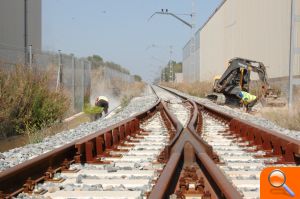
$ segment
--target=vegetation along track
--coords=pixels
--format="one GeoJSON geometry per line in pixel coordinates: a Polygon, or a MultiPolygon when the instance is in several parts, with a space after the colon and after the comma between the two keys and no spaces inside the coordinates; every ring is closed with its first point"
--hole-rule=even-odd
{"type": "Polygon", "coordinates": [[[139,198],[146,197],[155,199],[160,198],[183,198],[187,197],[202,198],[259,198],[259,175],[262,168],[271,165],[299,165],[298,156],[300,152],[299,141],[247,122],[203,105],[194,102],[158,87],[153,87],[153,91],[158,95],[159,99],[155,105],[145,112],[133,116],[117,124],[44,154],[0,173],[0,198],[9,198],[20,193],[24,196],[36,195],[40,197],[61,198],[81,198],[85,197],[90,198],[139,198]]]}

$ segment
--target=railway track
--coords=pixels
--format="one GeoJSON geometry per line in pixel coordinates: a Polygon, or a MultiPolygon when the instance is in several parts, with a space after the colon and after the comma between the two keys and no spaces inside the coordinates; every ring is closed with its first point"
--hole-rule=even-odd
{"type": "Polygon", "coordinates": [[[128,136],[126,141],[114,150],[110,151],[107,155],[98,159],[103,163],[100,165],[87,164],[83,166],[76,164],[72,165],[72,169],[81,171],[74,173],[63,173],[58,177],[64,179],[64,181],[56,184],[50,183],[43,184],[40,188],[49,191],[43,196],[54,198],[64,198],[69,197],[74,198],[79,197],[108,198],[121,198],[125,196],[128,198],[137,198],[145,194],[150,191],[153,181],[157,179],[159,171],[161,171],[164,165],[156,160],[157,159],[169,139],[168,131],[164,124],[163,120],[159,112],[152,117],[140,126],[140,133],[133,136],[128,136]],[[61,189],[63,191],[57,191],[61,189]]]}
{"type": "Polygon", "coordinates": [[[13,167],[0,173],[0,198],[10,198],[18,196],[22,198],[132,198],[230,198],[234,199],[243,198],[259,198],[259,174],[264,167],[287,165],[297,166],[299,162],[300,146],[299,141],[284,135],[274,132],[193,101],[185,97],[158,87],[152,87],[159,99],[150,109],[104,129],[13,167]]]}

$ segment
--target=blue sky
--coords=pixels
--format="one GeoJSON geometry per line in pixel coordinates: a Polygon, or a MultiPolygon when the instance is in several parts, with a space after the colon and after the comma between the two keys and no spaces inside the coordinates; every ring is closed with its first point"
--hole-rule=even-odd
{"type": "MultiPolygon", "coordinates": [[[[190,28],[174,18],[166,15],[156,15],[149,22],[148,19],[154,12],[163,9],[167,9],[171,12],[176,14],[191,13],[192,9],[192,0],[42,0],[42,44],[44,50],[56,51],[60,49],[66,53],[73,53],[77,56],[82,57],[97,54],[101,56],[107,61],[113,61],[129,69],[132,74],[140,74],[144,79],[149,81],[159,74],[160,66],[167,62],[169,58],[169,45],[173,46],[173,54],[172,58],[178,61],[182,61],[182,49],[191,36],[191,32],[190,28]],[[151,47],[154,43],[155,47],[151,47]]],[[[196,0],[196,30],[202,25],[221,2],[221,0],[196,0]]],[[[179,16],[190,22],[190,16],[180,15],[179,16]]]]}

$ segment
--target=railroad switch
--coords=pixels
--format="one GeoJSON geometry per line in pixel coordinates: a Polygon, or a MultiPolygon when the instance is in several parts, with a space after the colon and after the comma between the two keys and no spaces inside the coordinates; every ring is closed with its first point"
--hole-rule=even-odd
{"type": "Polygon", "coordinates": [[[167,129],[171,129],[172,127],[172,125],[170,121],[166,115],[167,114],[163,111],[160,111],[160,113],[165,124],[167,128],[167,129]]]}
{"type": "Polygon", "coordinates": [[[183,198],[190,197],[202,199],[202,198],[209,199],[211,198],[211,193],[210,195],[209,191],[205,191],[204,178],[197,175],[197,172],[195,167],[186,167],[183,169],[183,173],[181,176],[179,180],[179,190],[176,191],[177,198],[183,198]]]}

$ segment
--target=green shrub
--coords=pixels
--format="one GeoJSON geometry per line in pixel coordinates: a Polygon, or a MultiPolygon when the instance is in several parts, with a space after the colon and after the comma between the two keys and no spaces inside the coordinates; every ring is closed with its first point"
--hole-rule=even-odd
{"type": "Polygon", "coordinates": [[[57,92],[49,89],[50,82],[48,73],[37,73],[24,66],[17,66],[9,71],[0,70],[0,131],[4,137],[20,133],[33,134],[31,133],[36,132],[45,127],[48,127],[55,122],[60,121],[69,108],[69,100],[61,89],[57,92]]]}
{"type": "Polygon", "coordinates": [[[103,109],[103,108],[96,106],[92,106],[89,104],[85,104],[84,107],[84,113],[89,114],[97,114],[102,113],[103,109]]]}

